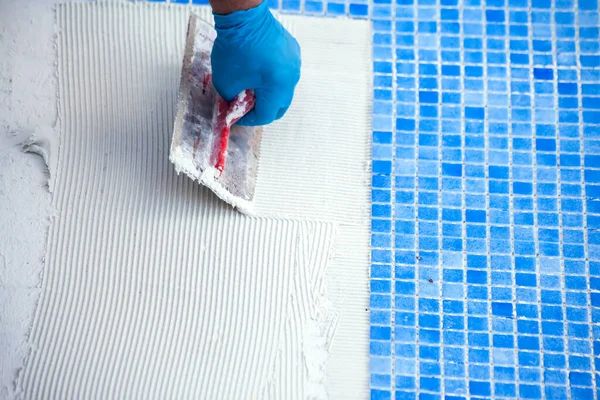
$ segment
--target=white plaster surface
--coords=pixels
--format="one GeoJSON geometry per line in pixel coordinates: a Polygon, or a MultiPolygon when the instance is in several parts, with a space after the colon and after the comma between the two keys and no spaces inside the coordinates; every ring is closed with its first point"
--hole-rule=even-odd
{"type": "Polygon", "coordinates": [[[0,398],[12,398],[14,394],[15,380],[30,350],[28,336],[41,290],[47,230],[54,213],[48,188],[49,172],[40,156],[22,151],[25,144],[31,143],[34,150],[43,152],[57,143],[54,127],[56,123],[56,50],[54,46],[54,16],[51,3],[41,0],[23,2],[8,0],[0,0],[0,398]]]}
{"type": "MultiPolygon", "coordinates": [[[[368,303],[371,58],[369,22],[282,17],[303,47],[303,78],[287,118],[265,129],[257,193],[260,218],[249,218],[230,209],[206,189],[173,171],[168,155],[188,9],[177,6],[134,4],[64,4],[57,8],[60,151],[53,150],[52,122],[35,124],[43,150],[50,148],[49,164],[55,165],[53,201],[44,189],[42,158],[22,158],[42,165],[29,169],[41,179],[34,180],[26,174],[15,184],[16,171],[4,175],[8,193],[18,184],[37,188],[46,202],[39,204],[4,195],[13,209],[19,201],[36,209],[29,218],[39,224],[21,230],[41,237],[26,255],[32,257],[40,250],[32,286],[38,286],[48,217],[57,212],[50,229],[41,298],[29,340],[33,350],[26,362],[27,342],[13,369],[24,365],[15,390],[24,397],[129,398],[359,398],[368,397],[368,303]]],[[[33,300],[23,317],[22,338],[29,332],[37,291],[28,287],[33,300]]],[[[2,149],[24,157],[15,145],[2,145],[2,149]]],[[[28,59],[12,61],[23,72],[28,59]]],[[[42,6],[51,25],[52,14],[42,6]]],[[[15,208],[21,222],[24,214],[15,208]]],[[[18,281],[12,275],[5,282],[18,281]]]]}

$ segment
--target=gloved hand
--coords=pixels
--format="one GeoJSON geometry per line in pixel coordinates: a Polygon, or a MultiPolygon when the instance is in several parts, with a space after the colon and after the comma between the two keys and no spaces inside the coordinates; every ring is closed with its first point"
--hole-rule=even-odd
{"type": "Polygon", "coordinates": [[[297,42],[291,35],[274,17],[269,10],[265,0],[258,7],[243,11],[238,11],[225,15],[214,14],[217,35],[211,55],[212,73],[212,82],[217,91],[227,102],[231,102],[237,94],[247,89],[255,90],[256,102],[255,108],[237,123],[250,126],[265,125],[280,118],[285,114],[291,103],[296,85],[300,78],[301,59],[300,48],[297,42]]]}

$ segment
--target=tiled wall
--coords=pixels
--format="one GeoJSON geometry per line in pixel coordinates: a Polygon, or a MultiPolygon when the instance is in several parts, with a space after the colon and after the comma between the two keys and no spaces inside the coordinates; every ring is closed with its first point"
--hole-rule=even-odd
{"type": "Polygon", "coordinates": [[[397,0],[396,4],[375,4],[373,10],[375,73],[374,114],[371,333],[371,373],[372,399],[508,398],[591,399],[596,395],[596,354],[600,349],[598,321],[600,257],[600,200],[600,150],[600,53],[598,7],[596,0],[466,0],[397,0]]]}

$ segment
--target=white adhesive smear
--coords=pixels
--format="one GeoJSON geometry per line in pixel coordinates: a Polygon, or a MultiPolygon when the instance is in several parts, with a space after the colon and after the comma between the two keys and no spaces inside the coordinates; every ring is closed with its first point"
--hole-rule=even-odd
{"type": "MultiPolygon", "coordinates": [[[[369,22],[293,17],[280,18],[298,39],[303,49],[303,72],[294,103],[285,119],[265,128],[256,193],[257,219],[241,215],[191,179],[176,174],[168,158],[189,8],[176,6],[123,3],[68,3],[57,7],[61,144],[56,168],[53,204],[59,213],[50,230],[42,294],[30,338],[33,348],[17,383],[17,391],[26,398],[138,398],[277,399],[366,398],[368,394],[368,300],[370,177],[371,54],[369,22]]],[[[206,8],[193,10],[210,21],[210,12],[206,8]]]]}
{"type": "Polygon", "coordinates": [[[55,41],[53,37],[55,20],[52,5],[45,0],[19,1],[5,1],[0,1],[0,279],[0,399],[14,398],[15,380],[30,351],[29,335],[41,289],[47,233],[53,213],[48,185],[52,186],[50,180],[55,170],[43,164],[45,160],[50,167],[56,159],[56,152],[45,151],[58,148],[54,129],[56,118],[56,56],[55,41]],[[28,154],[23,151],[23,145],[30,143],[29,150],[36,150],[47,155],[46,160],[35,154],[28,154]]]}

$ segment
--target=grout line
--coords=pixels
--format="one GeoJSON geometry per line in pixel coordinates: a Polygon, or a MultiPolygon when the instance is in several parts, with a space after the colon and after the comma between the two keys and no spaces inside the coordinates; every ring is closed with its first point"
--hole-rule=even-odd
{"type": "MultiPolygon", "coordinates": [[[[530,123],[531,127],[532,159],[532,170],[533,174],[532,178],[533,220],[533,230],[535,250],[535,267],[536,271],[537,285],[535,289],[537,298],[538,317],[539,319],[538,326],[540,343],[543,343],[543,323],[542,312],[543,308],[542,299],[542,275],[540,261],[539,228],[539,217],[537,187],[537,175],[538,171],[537,160],[537,148],[536,140],[537,136],[536,127],[536,96],[534,72],[533,47],[533,31],[532,10],[529,6],[528,13],[528,35],[527,39],[528,47],[528,70],[530,86],[529,91],[531,99],[531,116],[530,123]]],[[[544,368],[543,351],[541,349],[539,355],[540,363],[539,368],[543,374],[544,368]]],[[[542,344],[539,348],[542,349],[542,344]]]]}
{"type": "MultiPolygon", "coordinates": [[[[561,307],[563,315],[563,320],[565,324],[564,329],[568,332],[566,297],[567,292],[566,283],[563,244],[563,217],[561,195],[560,189],[561,185],[560,154],[560,128],[559,107],[558,84],[558,77],[557,46],[556,23],[552,20],[551,25],[552,32],[551,41],[552,45],[553,73],[554,74],[552,82],[553,86],[553,102],[555,114],[555,122],[556,130],[555,135],[556,145],[555,152],[557,159],[557,177],[556,181],[557,189],[557,213],[559,220],[558,230],[559,240],[558,244],[559,248],[560,276],[561,276],[560,288],[561,292],[561,307]]],[[[566,374],[571,371],[568,365],[568,348],[569,344],[568,337],[568,333],[564,333],[563,338],[564,352],[566,360],[566,374]]],[[[542,363],[544,358],[544,335],[540,334],[540,348],[542,363]]],[[[571,399],[571,393],[567,389],[567,398],[571,399]]],[[[542,375],[542,382],[545,386],[545,375],[542,375]]],[[[552,0],[554,10],[556,5],[556,0],[552,0]]]]}
{"type": "MultiPolygon", "coordinates": [[[[464,377],[465,391],[469,391],[470,371],[470,367],[471,363],[469,357],[469,339],[468,334],[469,316],[468,307],[469,301],[468,297],[467,266],[467,253],[468,239],[466,219],[467,201],[467,190],[466,167],[464,172],[463,170],[462,209],[461,217],[463,249],[463,272],[462,276],[463,302],[463,321],[465,325],[464,377]]],[[[457,92],[460,93],[460,116],[462,136],[461,145],[464,140],[464,147],[461,149],[463,160],[466,160],[466,133],[463,125],[466,124],[466,114],[464,75],[457,77],[460,83],[460,90],[457,92]]],[[[459,34],[460,68],[462,70],[465,64],[465,49],[464,44],[465,34],[463,24],[460,24],[459,34]]],[[[463,21],[465,7],[464,6],[464,1],[459,1],[459,23],[463,21]]]]}
{"type": "MultiPolygon", "coordinates": [[[[510,216],[509,227],[509,236],[511,264],[512,292],[512,304],[514,308],[513,313],[514,317],[513,322],[513,330],[517,343],[513,350],[514,361],[513,366],[515,374],[514,380],[515,390],[515,395],[519,391],[520,379],[517,367],[519,363],[518,350],[518,339],[519,335],[518,322],[519,320],[517,308],[517,285],[516,278],[517,274],[516,269],[515,240],[514,206],[513,173],[514,164],[513,163],[513,137],[512,114],[512,97],[511,84],[512,78],[510,60],[508,59],[505,64],[507,81],[507,114],[508,153],[509,159],[508,181],[509,183],[509,212],[510,216]]],[[[510,14],[508,4],[505,8],[506,25],[508,31],[505,37],[505,51],[510,58],[510,14]]],[[[535,337],[540,337],[539,332],[535,337]]]]}
{"type": "Polygon", "coordinates": [[[396,110],[396,90],[398,90],[396,60],[396,11],[393,7],[393,0],[390,5],[391,19],[390,33],[392,46],[392,141],[391,145],[392,149],[392,174],[390,177],[390,190],[391,218],[390,222],[391,228],[391,247],[392,258],[390,266],[392,293],[390,314],[392,358],[390,359],[391,367],[390,379],[391,393],[390,399],[394,400],[396,397],[396,301],[396,176],[398,172],[396,169],[396,122],[397,115],[396,110]]]}
{"type": "Polygon", "coordinates": [[[597,395],[596,391],[598,386],[598,378],[596,375],[596,359],[599,355],[594,353],[594,344],[595,340],[593,330],[594,326],[593,319],[593,313],[591,299],[590,269],[589,250],[587,216],[587,199],[585,175],[585,144],[584,133],[586,124],[583,121],[583,113],[582,70],[580,59],[581,53],[581,44],[579,34],[579,13],[575,11],[575,41],[577,81],[577,90],[579,126],[580,153],[581,157],[580,165],[581,171],[581,180],[582,218],[582,226],[584,238],[584,252],[585,274],[588,304],[587,308],[589,339],[591,346],[590,362],[591,368],[590,372],[592,376],[592,384],[593,396],[597,395]]]}
{"type": "Polygon", "coordinates": [[[396,214],[395,178],[398,172],[396,169],[396,123],[397,113],[396,109],[397,99],[397,70],[396,63],[397,59],[396,54],[396,11],[393,7],[393,0],[390,5],[391,17],[391,24],[389,33],[391,37],[391,43],[392,93],[392,110],[391,123],[392,139],[391,146],[392,168],[392,173],[390,177],[391,233],[391,249],[392,259],[390,264],[391,276],[391,307],[390,311],[391,339],[391,369],[390,378],[391,394],[390,398],[394,400],[396,392],[396,381],[395,377],[396,373],[395,366],[396,355],[395,346],[396,342],[395,331],[396,322],[395,320],[396,298],[396,261],[396,230],[395,226],[396,214]]]}
{"type": "Polygon", "coordinates": [[[421,259],[419,247],[420,238],[419,225],[419,214],[418,216],[419,204],[418,198],[419,190],[419,154],[420,146],[418,140],[416,140],[416,134],[420,121],[420,101],[419,97],[420,85],[419,61],[420,57],[419,52],[419,47],[420,39],[418,26],[419,22],[419,11],[418,2],[415,1],[413,5],[414,11],[413,19],[415,34],[414,50],[415,58],[414,56],[415,104],[415,126],[414,130],[415,140],[415,176],[414,199],[415,231],[414,237],[415,255],[415,319],[416,323],[415,330],[415,347],[416,351],[415,362],[415,371],[416,395],[419,396],[420,392],[419,384],[421,375],[420,366],[421,362],[420,355],[420,336],[419,325],[420,307],[419,302],[420,298],[419,281],[420,271],[421,267],[420,262],[421,259]]]}
{"type": "MultiPolygon", "coordinates": [[[[440,394],[441,398],[445,397],[445,372],[446,367],[445,362],[444,329],[443,331],[444,318],[443,297],[442,293],[443,273],[443,236],[443,173],[442,169],[443,161],[443,151],[442,140],[443,134],[442,129],[443,111],[442,94],[443,90],[442,83],[442,45],[441,41],[442,33],[441,4],[437,10],[436,36],[437,54],[437,60],[435,64],[437,67],[436,79],[438,88],[436,92],[438,96],[437,108],[438,116],[438,200],[437,208],[438,214],[438,265],[437,263],[438,274],[435,284],[438,285],[437,299],[439,300],[439,324],[437,328],[440,334],[440,341],[439,345],[440,351],[440,383],[440,394]]],[[[419,141],[419,135],[415,134],[415,140],[419,141]]],[[[417,132],[419,127],[416,126],[417,132]]]]}
{"type": "MultiPolygon", "coordinates": [[[[485,225],[486,237],[486,266],[487,280],[486,285],[487,297],[486,301],[489,342],[488,353],[489,360],[486,364],[491,372],[493,363],[493,351],[494,345],[493,341],[494,335],[494,321],[492,305],[492,276],[490,216],[491,204],[491,195],[489,185],[490,180],[489,171],[490,159],[489,114],[487,91],[488,87],[487,74],[487,57],[484,56],[481,66],[483,74],[483,92],[485,97],[483,106],[484,110],[483,129],[485,148],[485,165],[486,207],[485,211],[486,217],[485,225]]],[[[484,0],[484,4],[482,8],[482,25],[485,30],[482,35],[482,54],[488,55],[487,46],[487,41],[489,37],[486,32],[487,23],[487,19],[485,11],[487,8],[487,4],[484,0]]],[[[494,399],[495,388],[490,375],[490,396],[494,399]]]]}

